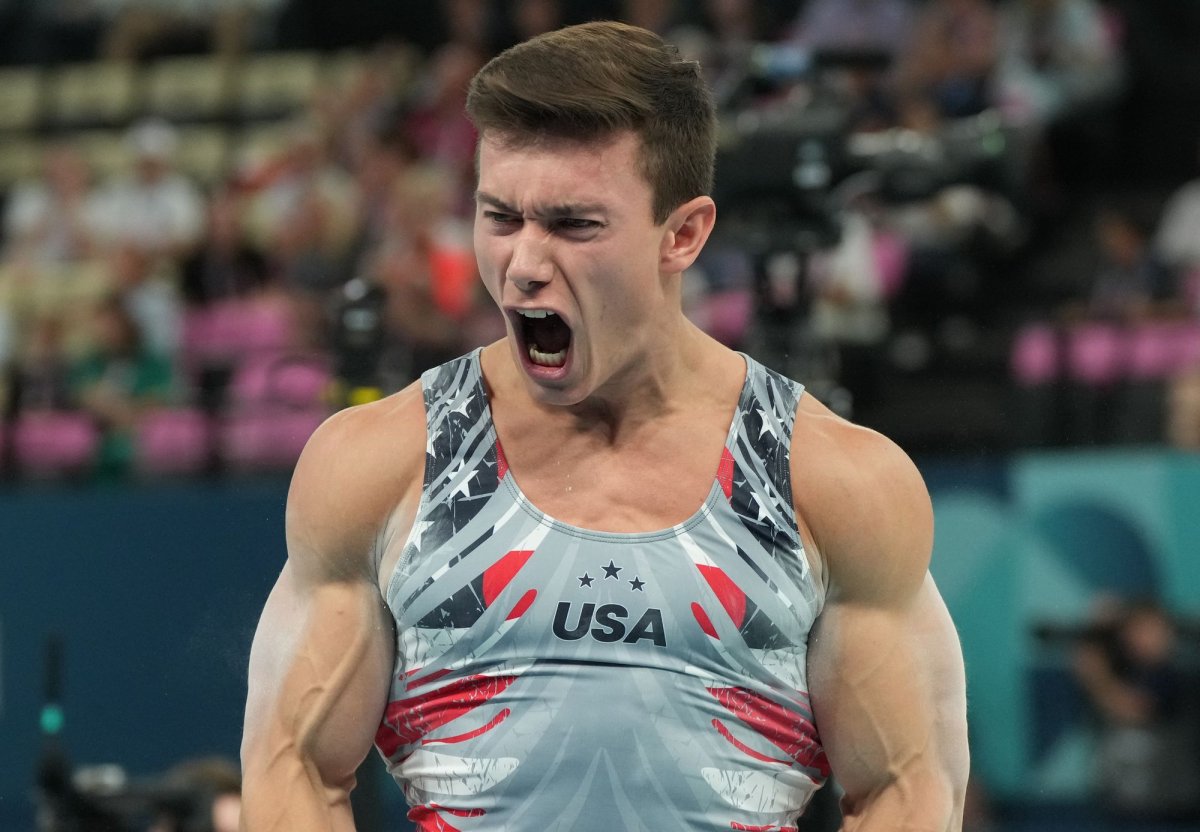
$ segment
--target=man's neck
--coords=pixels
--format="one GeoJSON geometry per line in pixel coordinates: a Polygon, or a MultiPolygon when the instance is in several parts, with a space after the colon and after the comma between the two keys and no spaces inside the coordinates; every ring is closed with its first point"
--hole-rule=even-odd
{"type": "Polygon", "coordinates": [[[690,323],[685,323],[669,349],[657,349],[638,364],[636,371],[616,375],[586,399],[574,405],[560,406],[539,402],[531,395],[522,372],[513,362],[510,348],[505,340],[485,348],[483,363],[493,410],[512,408],[520,412],[520,420],[537,419],[544,423],[549,434],[561,432],[577,436],[590,435],[606,444],[615,445],[645,426],[680,410],[694,407],[698,399],[713,392],[712,376],[722,361],[724,348],[690,323]]]}

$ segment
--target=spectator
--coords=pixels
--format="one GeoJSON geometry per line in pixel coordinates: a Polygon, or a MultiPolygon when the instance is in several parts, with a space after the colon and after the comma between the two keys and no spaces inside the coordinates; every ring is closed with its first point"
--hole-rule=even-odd
{"type": "Polygon", "coordinates": [[[990,104],[990,82],[997,58],[997,22],[994,8],[988,0],[929,0],[917,15],[911,40],[901,60],[898,72],[901,87],[933,101],[942,116],[955,117],[977,114],[990,104]]]}
{"type": "Polygon", "coordinates": [[[1046,126],[1091,105],[1112,100],[1119,87],[1121,74],[1118,46],[1101,10],[1094,0],[1007,0],[1001,7],[1001,49],[996,81],[998,88],[995,94],[1006,115],[1014,122],[1046,126]]]}
{"type": "Polygon", "coordinates": [[[84,160],[77,150],[68,143],[55,143],[43,155],[41,179],[16,185],[8,197],[4,226],[8,257],[24,257],[36,262],[77,261],[90,255],[94,248],[92,229],[98,219],[98,207],[95,195],[91,188],[90,173],[84,160]]]}
{"type": "Polygon", "coordinates": [[[73,402],[95,419],[102,432],[96,470],[102,476],[119,476],[127,472],[132,464],[134,451],[133,436],[139,414],[147,408],[168,402],[173,392],[174,379],[170,361],[163,355],[148,348],[136,323],[119,296],[114,296],[94,310],[92,322],[92,347],[72,368],[70,383],[73,402]]]}
{"type": "Polygon", "coordinates": [[[177,260],[191,253],[199,242],[204,224],[203,200],[196,186],[172,166],[178,140],[175,128],[160,120],[147,120],[135,125],[129,132],[128,141],[133,160],[133,172],[101,188],[100,197],[102,216],[97,232],[103,241],[112,244],[132,244],[152,256],[177,260]]]}
{"type": "Polygon", "coordinates": [[[321,296],[346,278],[344,261],[353,240],[356,196],[353,181],[349,174],[329,158],[324,137],[313,123],[299,122],[293,126],[287,147],[278,167],[253,200],[249,219],[252,238],[259,249],[271,253],[279,268],[285,288],[321,296]]]}
{"type": "Polygon", "coordinates": [[[241,775],[235,764],[221,757],[206,757],[187,760],[173,767],[166,773],[162,784],[166,791],[180,795],[180,799],[171,801],[159,813],[149,832],[238,832],[241,810],[241,775]]]}
{"type": "Polygon", "coordinates": [[[894,59],[899,57],[908,45],[913,22],[913,9],[908,0],[810,0],[802,9],[795,23],[792,40],[811,49],[844,51],[865,50],[882,52],[894,59]]]}
{"type": "Polygon", "coordinates": [[[445,356],[458,353],[464,348],[464,329],[475,312],[476,276],[469,227],[452,213],[453,179],[440,167],[425,165],[411,168],[399,179],[390,235],[368,256],[366,270],[387,293],[386,310],[389,331],[409,363],[409,378],[443,361],[445,356]]]}
{"type": "Polygon", "coordinates": [[[209,201],[207,233],[202,245],[183,263],[181,272],[183,296],[189,304],[202,305],[225,299],[246,297],[262,290],[269,282],[267,260],[260,250],[251,244],[243,222],[242,202],[238,195],[228,187],[215,192],[209,201]]]}
{"type": "Polygon", "coordinates": [[[1096,631],[1105,635],[1085,642],[1077,651],[1074,671],[1089,699],[1099,724],[1098,797],[1116,815],[1123,818],[1127,829],[1139,819],[1159,818],[1200,809],[1200,773],[1197,769],[1196,708],[1188,703],[1185,679],[1178,663],[1176,627],[1166,610],[1156,601],[1145,600],[1104,609],[1096,616],[1096,631]]]}
{"type": "Polygon", "coordinates": [[[793,30],[792,42],[809,49],[839,56],[839,62],[822,69],[822,82],[840,94],[853,108],[853,128],[858,129],[876,129],[889,126],[894,122],[893,89],[897,65],[910,41],[913,22],[913,5],[907,0],[812,0],[802,8],[793,30]]]}
{"type": "Polygon", "coordinates": [[[1068,317],[1129,323],[1154,315],[1168,313],[1176,307],[1170,273],[1157,259],[1149,240],[1150,228],[1129,209],[1106,207],[1099,211],[1093,227],[1100,261],[1093,280],[1082,303],[1068,305],[1066,312],[1068,317]]]}
{"type": "Polygon", "coordinates": [[[403,126],[420,158],[441,166],[450,174],[454,188],[452,210],[462,216],[468,216],[473,208],[474,170],[476,134],[465,113],[467,83],[482,64],[483,56],[468,44],[448,43],[434,54],[425,75],[407,103],[403,126]]]}
{"type": "Polygon", "coordinates": [[[179,350],[182,325],[182,305],[177,285],[177,276],[174,264],[153,258],[137,245],[124,244],[113,249],[108,258],[113,288],[141,335],[141,342],[151,353],[172,359],[179,350]]]}
{"type": "Polygon", "coordinates": [[[20,351],[13,356],[0,388],[0,403],[5,417],[12,418],[24,411],[34,410],[53,411],[66,409],[71,406],[69,375],[70,364],[62,319],[54,316],[43,316],[34,322],[20,351]]]}
{"type": "Polygon", "coordinates": [[[1175,270],[1178,275],[1186,280],[1200,272],[1200,178],[1195,178],[1179,187],[1172,193],[1163,210],[1154,238],[1154,248],[1156,253],[1166,265],[1175,270]]]}

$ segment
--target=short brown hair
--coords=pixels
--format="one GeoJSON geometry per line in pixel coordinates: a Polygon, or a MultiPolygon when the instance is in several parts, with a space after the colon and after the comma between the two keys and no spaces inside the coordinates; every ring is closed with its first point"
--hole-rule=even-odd
{"type": "Polygon", "coordinates": [[[610,21],[586,23],[546,33],[508,49],[488,62],[471,81],[466,108],[479,133],[521,145],[545,140],[594,141],[631,129],[641,139],[640,172],[652,188],[654,221],[661,224],[677,206],[712,189],[716,139],[714,104],[696,61],[682,60],[677,49],[650,31],[621,23],[610,21]]]}

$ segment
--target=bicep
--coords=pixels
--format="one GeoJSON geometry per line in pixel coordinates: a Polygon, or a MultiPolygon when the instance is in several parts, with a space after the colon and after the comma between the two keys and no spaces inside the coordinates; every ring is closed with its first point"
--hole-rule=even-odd
{"type": "Polygon", "coordinates": [[[809,645],[809,680],[818,730],[838,783],[845,789],[846,829],[900,828],[895,821],[936,815],[945,819],[944,824],[912,826],[921,829],[956,829],[967,776],[968,762],[964,671],[958,639],[950,617],[929,575],[913,597],[900,605],[846,600],[831,601],[821,614],[809,645]]]}
{"type": "Polygon", "coordinates": [[[301,776],[325,786],[349,790],[355,771],[369,751],[386,703],[392,670],[394,643],[392,626],[375,586],[368,581],[350,580],[308,583],[289,565],[285,567],[267,601],[256,632],[250,658],[249,684],[243,745],[243,760],[248,781],[258,778],[277,783],[301,776]]]}

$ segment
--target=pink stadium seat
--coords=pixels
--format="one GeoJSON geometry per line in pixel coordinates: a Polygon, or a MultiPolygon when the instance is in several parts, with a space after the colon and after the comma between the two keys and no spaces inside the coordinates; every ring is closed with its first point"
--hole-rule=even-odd
{"type": "Polygon", "coordinates": [[[329,413],[328,408],[314,407],[299,409],[276,405],[256,407],[227,416],[221,428],[220,451],[222,460],[228,469],[239,472],[288,471],[295,463],[308,439],[329,413]]]}
{"type": "Polygon", "coordinates": [[[17,467],[23,475],[35,478],[55,478],[86,472],[94,462],[99,440],[99,432],[91,418],[81,412],[45,410],[24,412],[18,417],[13,427],[13,456],[17,467]]]}
{"type": "Polygon", "coordinates": [[[721,292],[715,292],[704,298],[699,314],[704,323],[703,327],[707,333],[725,345],[736,345],[742,342],[751,319],[753,311],[753,298],[748,290],[735,289],[721,292]]]}
{"type": "Polygon", "coordinates": [[[321,404],[333,378],[327,359],[320,355],[297,353],[261,353],[248,356],[237,365],[230,386],[230,397],[235,406],[267,404],[282,404],[297,407],[306,407],[321,404]]]}
{"type": "Polygon", "coordinates": [[[1015,336],[1010,357],[1010,367],[1014,380],[1022,386],[1030,387],[1048,383],[1058,377],[1060,360],[1058,341],[1055,331],[1050,325],[1036,324],[1023,328],[1015,336]]]}
{"type": "Polygon", "coordinates": [[[1075,326],[1068,333],[1067,356],[1067,367],[1072,380],[1091,386],[1104,386],[1117,381],[1123,373],[1125,363],[1124,347],[1122,343],[1122,333],[1111,325],[1100,323],[1084,323],[1075,326]]]}
{"type": "Polygon", "coordinates": [[[285,350],[293,343],[294,330],[291,309],[285,302],[272,299],[233,299],[216,302],[204,307],[191,309],[185,314],[183,340],[185,359],[191,368],[226,364],[250,352],[285,350]]]}
{"type": "Polygon", "coordinates": [[[238,312],[239,318],[239,329],[236,338],[239,348],[246,351],[278,351],[288,349],[294,342],[293,321],[291,308],[285,302],[274,300],[245,301],[238,312]]]}
{"type": "Polygon", "coordinates": [[[164,408],[144,414],[137,425],[135,466],[140,474],[153,476],[195,474],[204,471],[210,461],[212,444],[212,428],[208,418],[202,410],[190,408],[164,408]]]}
{"type": "Polygon", "coordinates": [[[238,471],[255,471],[288,470],[294,465],[310,435],[331,411],[326,402],[326,393],[332,379],[328,359],[318,354],[263,352],[246,356],[236,366],[229,390],[229,405],[223,420],[219,445],[222,460],[228,469],[238,471]]]}
{"type": "Polygon", "coordinates": [[[892,298],[896,296],[902,287],[907,274],[910,252],[907,240],[900,234],[884,230],[875,230],[872,240],[872,254],[878,272],[882,290],[885,297],[892,298]]]}

